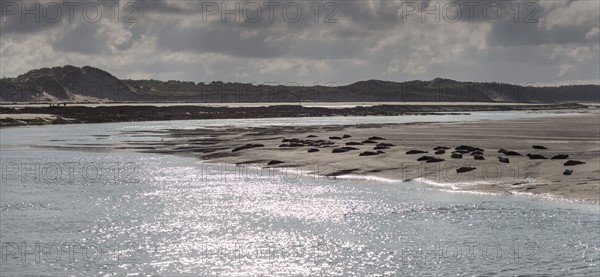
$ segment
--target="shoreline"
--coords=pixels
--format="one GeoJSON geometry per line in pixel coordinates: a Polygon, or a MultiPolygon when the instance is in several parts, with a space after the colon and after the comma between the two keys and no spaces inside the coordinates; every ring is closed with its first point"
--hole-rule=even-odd
{"type": "MultiPolygon", "coordinates": [[[[334,177],[319,175],[294,167],[267,167],[256,164],[233,164],[217,162],[213,160],[201,160],[202,167],[206,166],[211,168],[211,170],[218,170],[221,172],[230,172],[241,173],[235,177],[228,177],[234,180],[238,180],[245,177],[249,170],[253,174],[263,177],[274,178],[287,178],[282,175],[288,176],[287,180],[299,180],[303,178],[309,179],[314,178],[316,183],[328,183],[333,184],[339,181],[356,181],[365,182],[369,184],[396,183],[402,185],[406,180],[391,179],[375,176],[377,175],[339,175],[334,177]],[[268,176],[264,176],[264,170],[268,170],[268,176]],[[289,178],[288,172],[291,172],[293,178],[289,178]],[[300,178],[294,177],[295,176],[300,176],[300,178]]],[[[445,185],[432,182],[422,179],[411,180],[429,188],[450,193],[460,193],[499,196],[512,196],[525,197],[540,200],[563,202],[586,205],[600,205],[600,200],[592,200],[588,199],[572,198],[544,193],[539,194],[528,192],[520,192],[516,190],[503,191],[473,190],[452,189],[445,185]]],[[[188,155],[183,157],[190,158],[188,155]]]]}
{"type": "Polygon", "coordinates": [[[208,164],[214,163],[241,166],[253,166],[264,169],[296,170],[324,178],[351,178],[355,175],[365,179],[412,180],[435,183],[429,185],[454,191],[544,195],[570,200],[600,203],[600,118],[597,113],[574,116],[551,117],[488,122],[484,121],[440,123],[368,124],[354,126],[326,125],[322,126],[221,127],[204,129],[170,130],[159,134],[165,141],[130,143],[123,148],[149,153],[168,154],[195,157],[208,164]],[[473,156],[466,154],[460,159],[452,159],[450,153],[435,155],[432,148],[441,145],[454,148],[464,144],[482,148],[484,160],[474,160],[473,156]],[[306,136],[319,136],[313,139],[332,141],[333,145],[281,147],[282,140],[294,138],[307,141],[306,136]],[[379,136],[386,139],[378,141],[395,145],[383,150],[385,153],[364,156],[358,155],[372,149],[377,144],[345,145],[367,140],[372,136],[379,136]],[[497,160],[499,148],[506,148],[520,153],[524,156],[509,156],[510,164],[501,163],[497,160]],[[427,155],[443,158],[442,162],[430,163],[416,159],[427,155]],[[353,147],[359,149],[340,153],[332,153],[332,148],[353,147]],[[527,157],[526,153],[541,154],[549,159],[533,160],[527,157]],[[564,166],[570,159],[586,163],[573,166],[564,166]],[[553,160],[551,156],[569,154],[569,159],[553,160]],[[406,154],[409,150],[420,150],[429,152],[415,155],[406,154]],[[457,168],[474,167],[472,171],[457,173],[457,168]],[[542,144],[549,149],[543,150],[533,149],[532,145],[542,144]],[[344,139],[329,140],[329,136],[340,136],[350,136],[344,139]],[[562,175],[567,168],[574,171],[572,175],[562,175]],[[318,153],[306,151],[312,148],[319,149],[318,153]],[[262,145],[260,146],[243,148],[247,145],[262,145]]]}
{"type": "Polygon", "coordinates": [[[479,111],[537,111],[560,110],[589,110],[591,106],[573,103],[559,104],[487,103],[471,103],[467,105],[456,105],[440,103],[433,104],[429,103],[394,105],[378,105],[346,107],[345,106],[331,107],[288,105],[282,105],[272,102],[270,106],[230,107],[182,105],[172,106],[133,105],[113,106],[80,106],[76,105],[63,107],[55,106],[51,107],[29,106],[0,106],[0,128],[20,126],[60,124],[135,122],[150,121],[211,119],[235,119],[258,118],[295,117],[361,116],[394,116],[401,115],[462,114],[479,111]],[[44,115],[37,117],[31,115],[44,115]]]}

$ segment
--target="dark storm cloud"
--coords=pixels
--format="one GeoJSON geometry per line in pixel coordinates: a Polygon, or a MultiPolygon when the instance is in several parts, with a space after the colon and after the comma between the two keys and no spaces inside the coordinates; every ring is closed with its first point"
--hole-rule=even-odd
{"type": "MultiPolygon", "coordinates": [[[[271,34],[262,33],[257,35],[252,35],[245,37],[242,30],[237,28],[236,29],[228,28],[218,24],[213,26],[209,25],[198,28],[188,28],[173,26],[168,26],[160,31],[160,35],[158,37],[157,46],[163,50],[178,51],[187,51],[204,53],[206,52],[227,54],[232,56],[253,57],[278,57],[284,55],[289,54],[291,41],[289,39],[274,41],[267,39],[271,34]]],[[[278,37],[282,37],[279,33],[278,37]]]]}
{"type": "MultiPolygon", "coordinates": [[[[571,1],[565,2],[565,6],[559,7],[545,7],[537,0],[536,2],[521,2],[519,7],[520,13],[517,18],[514,12],[509,9],[505,12],[512,12],[511,16],[512,20],[502,20],[492,25],[491,31],[487,35],[489,43],[495,45],[528,45],[551,44],[582,43],[586,43],[589,39],[587,35],[594,27],[598,28],[600,20],[600,10],[586,14],[582,14],[578,12],[566,13],[562,13],[561,17],[551,16],[555,13],[560,13],[565,10],[570,9],[576,9],[581,10],[581,8],[572,6],[571,1]],[[576,17],[583,17],[584,21],[589,21],[582,24],[576,24],[581,18],[576,17]],[[565,21],[557,24],[556,20],[565,21]],[[572,21],[574,24],[567,24],[572,21]],[[549,28],[546,26],[553,26],[549,28]]],[[[586,3],[590,4],[589,8],[594,9],[593,2],[584,0],[576,4],[583,8],[586,3]]],[[[513,8],[518,6],[512,5],[513,8]]]]}
{"type": "Polygon", "coordinates": [[[54,49],[65,52],[72,52],[90,55],[94,54],[98,54],[102,52],[104,47],[104,37],[99,36],[97,32],[98,28],[97,24],[83,23],[85,24],[80,24],[76,27],[61,34],[61,36],[53,45],[54,49]]]}
{"type": "MultiPolygon", "coordinates": [[[[199,12],[200,10],[196,8],[192,5],[188,5],[187,7],[171,5],[169,5],[168,1],[162,0],[154,0],[150,1],[144,0],[137,0],[133,1],[128,1],[138,7],[140,11],[142,11],[145,13],[182,14],[194,14],[199,12]]],[[[193,1],[189,1],[187,2],[193,3],[193,1]]]]}
{"type": "Polygon", "coordinates": [[[31,34],[48,30],[48,29],[60,27],[68,17],[62,17],[63,9],[60,3],[47,4],[45,3],[38,3],[34,1],[2,1],[0,4],[0,33],[7,34],[13,33],[20,34],[31,34]],[[22,12],[25,10],[29,10],[32,12],[22,12]]]}

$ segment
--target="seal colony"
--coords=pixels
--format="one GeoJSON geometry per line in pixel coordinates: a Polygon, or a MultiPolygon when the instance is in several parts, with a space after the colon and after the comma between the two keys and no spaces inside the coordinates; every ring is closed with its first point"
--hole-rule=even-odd
{"type": "MultiPolygon", "coordinates": [[[[310,153],[320,152],[320,148],[333,148],[331,153],[344,153],[352,151],[368,150],[360,153],[358,156],[374,156],[386,154],[382,149],[389,149],[397,145],[390,143],[379,143],[375,140],[387,140],[382,137],[370,137],[362,142],[350,141],[345,143],[345,145],[364,146],[363,149],[347,146],[339,147],[333,140],[339,141],[353,137],[347,134],[342,136],[332,136],[328,138],[331,140],[317,139],[284,138],[281,142],[290,144],[281,144],[278,148],[301,147],[318,147],[316,148],[309,148],[307,152],[310,153]],[[377,144],[373,148],[371,145],[365,146],[367,144],[377,144]],[[367,151],[371,148],[376,151],[367,151]]],[[[485,149],[465,145],[461,145],[454,148],[454,151],[450,154],[450,158],[455,159],[462,159],[464,154],[472,156],[474,160],[480,161],[485,159],[484,155],[485,149]]],[[[416,159],[417,162],[433,163],[446,161],[443,158],[431,156],[422,156],[416,159]]],[[[246,144],[233,148],[233,152],[265,146],[261,144],[246,144]]],[[[509,151],[504,149],[500,149],[496,152],[508,156],[524,156],[516,151],[509,151]]],[[[438,156],[444,156],[445,151],[452,148],[442,146],[438,146],[433,149],[438,156]]],[[[525,155],[531,160],[544,160],[549,159],[542,155],[529,153],[525,155]]],[[[574,160],[570,160],[563,163],[563,166],[575,166],[585,164],[585,162],[574,160]]],[[[455,170],[458,173],[466,173],[477,169],[477,167],[461,167],[455,170]]],[[[406,151],[406,155],[429,153],[429,151],[414,149],[406,151]]],[[[562,160],[567,159],[571,155],[562,154],[552,156],[551,160],[562,160]]],[[[509,157],[498,156],[498,161],[502,163],[510,163],[509,157]]],[[[284,164],[284,162],[274,160],[267,163],[268,166],[275,165],[284,164]]],[[[548,150],[546,146],[534,145],[531,147],[537,150],[548,150]]],[[[563,175],[572,175],[575,170],[569,169],[565,169],[563,175]]],[[[308,135],[307,138],[317,138],[320,136],[314,135],[308,135]]]]}
{"type": "Polygon", "coordinates": [[[366,175],[402,181],[419,180],[457,190],[477,191],[499,193],[521,193],[550,195],[571,199],[600,202],[600,116],[596,110],[588,114],[486,122],[429,123],[308,126],[214,127],[206,128],[165,130],[157,133],[164,139],[159,142],[131,142],[124,147],[146,152],[182,155],[196,157],[209,162],[242,165],[250,164],[264,168],[290,169],[321,176],[366,175]]]}

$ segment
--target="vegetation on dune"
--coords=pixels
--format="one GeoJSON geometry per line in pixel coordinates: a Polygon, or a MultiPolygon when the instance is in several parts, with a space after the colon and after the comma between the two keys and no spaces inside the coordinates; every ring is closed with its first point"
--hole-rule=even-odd
{"type": "Polygon", "coordinates": [[[377,80],[360,81],[349,85],[335,86],[327,85],[305,86],[271,83],[265,84],[227,83],[219,81],[200,83],[172,80],[168,81],[150,80],[121,80],[107,72],[97,68],[86,66],[81,68],[67,65],[62,67],[44,68],[30,71],[15,78],[0,79],[0,102],[181,102],[360,102],[517,102],[540,103],[575,102],[600,102],[600,85],[579,85],[555,87],[541,87],[525,84],[521,85],[491,82],[464,82],[439,78],[429,81],[418,81],[397,82],[377,80]]]}

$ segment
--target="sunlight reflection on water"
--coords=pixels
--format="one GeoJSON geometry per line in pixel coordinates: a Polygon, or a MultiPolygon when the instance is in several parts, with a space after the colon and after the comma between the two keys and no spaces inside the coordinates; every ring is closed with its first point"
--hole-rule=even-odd
{"type": "Polygon", "coordinates": [[[105,160],[116,162],[136,161],[142,169],[126,181],[77,182],[84,177],[77,175],[73,183],[49,184],[25,179],[2,183],[2,243],[25,242],[33,249],[33,243],[74,243],[100,246],[104,254],[88,254],[88,263],[75,251],[74,262],[69,262],[67,253],[56,263],[31,259],[23,262],[10,252],[2,267],[3,273],[56,274],[81,272],[114,274],[135,273],[222,275],[309,275],[421,274],[526,273],[557,272],[563,268],[574,274],[590,273],[598,270],[599,255],[597,206],[537,200],[525,197],[452,194],[430,188],[418,183],[371,183],[360,180],[341,180],[316,183],[304,177],[296,183],[280,178],[252,177],[238,178],[222,176],[236,172],[205,172],[197,179],[197,160],[170,156],[149,157],[145,154],[59,152],[61,151],[3,152],[2,162],[36,159],[42,161],[66,160],[83,162],[105,160]],[[466,260],[470,244],[475,242],[473,261],[466,260]],[[463,257],[458,261],[449,258],[458,250],[463,257]],[[498,246],[502,254],[502,258],[492,255],[498,246]],[[446,254],[435,254],[435,248],[446,254]],[[422,247],[430,252],[417,252],[422,247]]]}
{"type": "MultiPolygon", "coordinates": [[[[213,166],[205,167],[196,159],[162,155],[122,152],[53,151],[19,147],[52,138],[79,139],[83,143],[96,142],[92,135],[116,133],[126,129],[143,129],[155,123],[142,123],[131,128],[125,124],[78,125],[73,131],[60,133],[66,126],[6,129],[2,131],[2,179],[0,195],[0,237],[2,248],[1,275],[138,274],[195,275],[394,275],[553,274],[580,275],[598,273],[600,259],[599,206],[537,199],[525,196],[490,195],[445,192],[417,182],[375,182],[371,180],[330,180],[304,176],[294,178],[281,174],[266,176],[251,168],[241,177],[233,166],[217,171],[213,166]],[[15,174],[5,165],[58,163],[76,163],[71,177],[63,170],[61,177],[52,182],[40,173],[15,174]],[[25,254],[16,250],[24,244],[25,254]],[[43,251],[36,255],[36,243],[43,251]],[[51,251],[58,244],[58,252],[51,251]]],[[[49,144],[64,145],[65,141],[54,141],[49,144]]]]}

